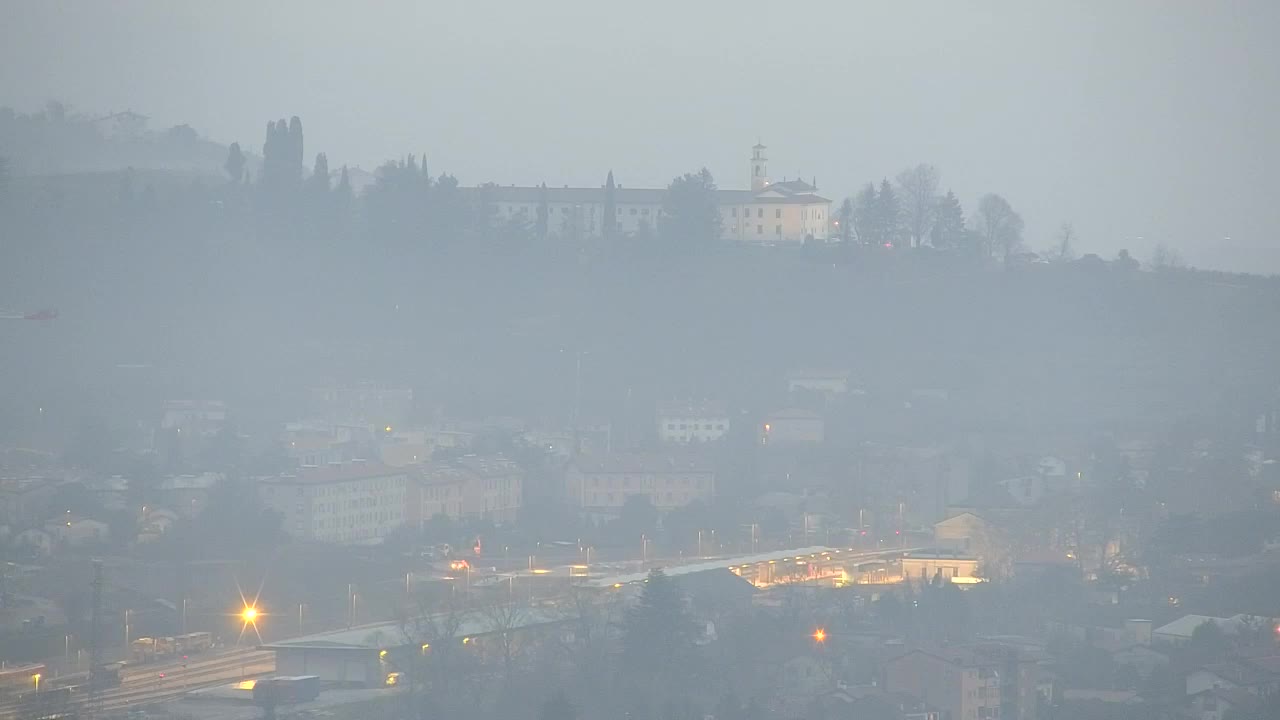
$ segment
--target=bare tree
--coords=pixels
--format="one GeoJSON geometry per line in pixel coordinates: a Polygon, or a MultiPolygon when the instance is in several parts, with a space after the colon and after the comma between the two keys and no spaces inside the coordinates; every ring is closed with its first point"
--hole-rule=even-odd
{"type": "Polygon", "coordinates": [[[415,604],[403,609],[399,624],[404,644],[410,651],[404,658],[389,658],[410,679],[410,699],[420,688],[425,692],[430,679],[430,694],[440,697],[450,697],[453,681],[462,674],[463,656],[460,634],[469,612],[464,603],[455,593],[451,592],[440,602],[434,602],[425,595],[419,595],[415,604]]]}
{"type": "Polygon", "coordinates": [[[488,632],[501,656],[504,676],[504,689],[509,691],[511,687],[514,662],[518,650],[517,631],[524,626],[528,617],[528,609],[520,604],[504,590],[494,590],[481,604],[479,608],[480,615],[485,619],[488,632]]]}
{"type": "Polygon", "coordinates": [[[921,246],[928,235],[933,223],[938,199],[939,174],[933,166],[922,163],[899,173],[897,180],[907,228],[912,248],[921,246]]]}
{"type": "Polygon", "coordinates": [[[1074,259],[1076,255],[1073,244],[1078,239],[1072,223],[1068,221],[1063,223],[1056,236],[1056,242],[1051,254],[1051,258],[1055,261],[1060,262],[1066,262],[1074,259]]]}
{"type": "Polygon", "coordinates": [[[985,253],[990,257],[995,257],[998,252],[1005,262],[1021,247],[1024,224],[1022,219],[1005,199],[997,194],[991,193],[980,198],[976,219],[977,231],[982,239],[985,253]]]}

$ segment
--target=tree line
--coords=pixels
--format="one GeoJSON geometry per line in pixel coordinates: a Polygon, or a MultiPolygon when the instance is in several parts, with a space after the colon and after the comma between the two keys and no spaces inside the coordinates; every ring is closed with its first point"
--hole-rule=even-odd
{"type": "Polygon", "coordinates": [[[868,247],[907,248],[932,247],[936,249],[1007,261],[1025,249],[1024,221],[1005,198],[995,192],[982,195],[971,219],[967,219],[963,207],[953,190],[940,193],[940,174],[933,165],[920,164],[899,172],[894,183],[885,177],[878,186],[870,182],[852,197],[843,200],[836,213],[836,230],[840,242],[868,247]]]}

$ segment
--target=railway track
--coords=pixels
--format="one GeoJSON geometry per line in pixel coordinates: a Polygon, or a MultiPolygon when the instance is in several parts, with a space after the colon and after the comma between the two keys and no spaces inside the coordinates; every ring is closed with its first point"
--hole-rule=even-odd
{"type": "MultiPolygon", "coordinates": [[[[101,711],[108,713],[177,699],[191,691],[213,687],[244,679],[253,679],[274,673],[274,656],[271,652],[249,651],[232,653],[190,661],[184,669],[180,661],[137,666],[122,676],[119,686],[102,691],[100,699],[101,711]]],[[[24,704],[21,699],[0,703],[0,720],[18,720],[24,704]]],[[[74,694],[65,708],[69,712],[83,711],[88,700],[87,693],[82,691],[74,694]]]]}

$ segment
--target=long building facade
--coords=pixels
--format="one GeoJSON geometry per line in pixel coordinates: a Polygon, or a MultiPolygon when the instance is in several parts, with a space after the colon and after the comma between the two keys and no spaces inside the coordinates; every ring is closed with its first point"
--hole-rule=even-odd
{"type": "MultiPolygon", "coordinates": [[[[751,186],[749,190],[717,190],[721,219],[721,239],[763,245],[798,245],[808,241],[826,242],[831,236],[830,200],[819,195],[815,184],[798,179],[771,182],[768,176],[765,146],[758,144],[752,148],[750,167],[751,186]]],[[[606,188],[487,186],[485,198],[501,221],[536,223],[540,206],[546,204],[548,233],[568,237],[592,237],[604,234],[607,193],[606,188]]],[[[631,188],[617,186],[614,191],[615,230],[621,235],[641,236],[656,231],[662,213],[665,188],[631,188]]]]}

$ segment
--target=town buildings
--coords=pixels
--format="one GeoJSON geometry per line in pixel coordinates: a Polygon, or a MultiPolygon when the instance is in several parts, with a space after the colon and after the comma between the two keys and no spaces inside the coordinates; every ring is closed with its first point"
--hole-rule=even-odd
{"type": "Polygon", "coordinates": [[[659,404],[656,415],[657,429],[659,438],[662,442],[680,444],[707,442],[720,439],[729,431],[730,420],[726,411],[717,404],[709,402],[682,402],[674,401],[659,404]]]}
{"type": "MultiPolygon", "coordinates": [[[[616,230],[619,234],[642,236],[656,230],[662,214],[665,189],[615,187],[610,200],[608,188],[486,186],[475,189],[482,202],[492,207],[498,219],[513,222],[535,223],[541,211],[547,213],[547,232],[568,237],[595,237],[605,233],[605,210],[612,205],[616,230]]],[[[827,241],[830,235],[830,200],[819,195],[816,184],[798,179],[774,182],[769,179],[765,145],[753,146],[750,161],[750,190],[717,190],[722,240],[745,243],[799,245],[807,241],[827,241]]]]}
{"type": "Polygon", "coordinates": [[[760,428],[759,437],[761,445],[780,448],[790,448],[821,445],[825,436],[825,423],[822,415],[800,408],[788,408],[768,414],[760,428]]]}
{"type": "Polygon", "coordinates": [[[994,720],[998,718],[1025,720],[1036,720],[1038,667],[1030,658],[1023,657],[1016,648],[993,644],[973,644],[940,648],[914,649],[888,662],[885,669],[885,689],[889,692],[902,692],[917,698],[942,711],[944,717],[954,720],[994,720]]]}
{"type": "Polygon", "coordinates": [[[348,463],[336,463],[320,467],[305,467],[292,474],[260,479],[259,492],[265,505],[282,515],[282,530],[298,539],[339,544],[370,544],[378,542],[405,522],[408,476],[406,472],[382,464],[356,460],[348,463]]]}
{"type": "Polygon", "coordinates": [[[505,458],[468,455],[451,462],[431,462],[412,469],[416,475],[410,489],[408,504],[411,522],[422,524],[439,515],[453,519],[481,519],[500,524],[515,522],[523,502],[523,470],[514,462],[505,458]]]}
{"type": "Polygon", "coordinates": [[[699,458],[681,454],[639,453],[614,453],[602,455],[581,456],[571,461],[566,474],[566,497],[587,515],[605,518],[616,516],[630,497],[642,496],[661,511],[682,507],[696,500],[707,500],[714,496],[716,475],[710,464],[699,458]]]}

